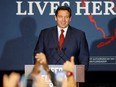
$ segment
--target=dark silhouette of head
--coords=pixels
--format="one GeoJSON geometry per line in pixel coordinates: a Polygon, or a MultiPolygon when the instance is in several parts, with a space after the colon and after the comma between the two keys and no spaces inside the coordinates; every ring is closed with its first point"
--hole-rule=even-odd
{"type": "Polygon", "coordinates": [[[36,22],[33,18],[29,17],[25,17],[27,18],[23,18],[20,23],[20,30],[23,37],[28,37],[34,35],[34,34],[36,30],[36,22]]]}
{"type": "Polygon", "coordinates": [[[109,31],[110,35],[114,35],[115,32],[116,34],[116,18],[114,18],[110,20],[108,26],[109,31]]]}

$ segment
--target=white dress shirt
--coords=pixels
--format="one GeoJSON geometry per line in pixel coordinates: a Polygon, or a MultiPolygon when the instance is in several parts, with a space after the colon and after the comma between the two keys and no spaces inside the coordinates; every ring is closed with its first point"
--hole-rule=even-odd
{"type": "MultiPolygon", "coordinates": [[[[59,40],[61,32],[61,28],[58,26],[57,25],[58,33],[58,40],[59,40]]],[[[63,35],[64,33],[64,37],[66,37],[66,32],[67,34],[68,27],[67,27],[63,29],[64,31],[63,35]]]]}

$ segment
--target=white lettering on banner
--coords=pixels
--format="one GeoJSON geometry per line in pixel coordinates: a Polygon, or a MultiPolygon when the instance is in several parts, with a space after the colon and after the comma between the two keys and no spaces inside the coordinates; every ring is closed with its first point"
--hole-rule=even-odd
{"type": "Polygon", "coordinates": [[[33,2],[29,1],[31,2],[27,2],[29,3],[29,11],[28,15],[34,15],[33,11],[32,7],[33,9],[33,2]]]}
{"type": "MultiPolygon", "coordinates": [[[[60,2],[56,1],[54,2],[52,1],[50,2],[51,6],[51,13],[50,11],[49,15],[55,15],[54,11],[55,13],[55,11],[58,7],[59,5],[60,7],[60,2]]],[[[68,1],[64,1],[61,5],[62,6],[66,5],[70,6],[70,3],[68,1]]]]}
{"type": "Polygon", "coordinates": [[[85,6],[82,6],[81,8],[81,2],[75,2],[77,5],[77,13],[76,11],[75,15],[81,15],[83,14],[79,11],[82,9],[82,10],[86,10],[85,11],[84,15],[90,15],[89,10],[89,3],[91,2],[85,2],[85,6]]]}
{"type": "MultiPolygon", "coordinates": [[[[76,15],[90,15],[90,14],[93,15],[116,15],[116,11],[115,8],[114,10],[115,6],[114,2],[110,1],[85,1],[83,2],[79,1],[75,1],[75,4],[73,3],[74,6],[72,6],[76,8],[75,16],[76,15]],[[84,13],[82,14],[81,11],[84,11],[84,13]],[[91,7],[91,11],[90,9],[91,7]],[[83,4],[85,5],[82,5],[83,4]]],[[[61,1],[25,1],[27,2],[21,1],[16,1],[17,7],[17,11],[16,15],[33,15],[35,14],[34,11],[35,10],[34,5],[36,6],[36,10],[38,10],[39,14],[42,15],[45,13],[46,9],[48,9],[48,6],[50,10],[48,14],[51,15],[55,15],[55,11],[57,8],[57,7],[61,5],[62,6],[66,5],[69,6],[71,5],[71,2],[67,1],[59,2],[61,1]],[[24,3],[26,3],[28,7],[26,8],[28,9],[24,9],[24,3]]]]}
{"type": "Polygon", "coordinates": [[[39,11],[41,15],[44,13],[46,7],[49,2],[45,1],[47,2],[44,2],[43,10],[40,4],[42,2],[36,2],[35,0],[35,4],[36,4],[39,11]]]}
{"type": "Polygon", "coordinates": [[[94,9],[92,14],[90,15],[102,15],[102,12],[100,8],[102,6],[102,2],[91,2],[93,3],[93,7],[94,9]],[[98,13],[96,12],[99,11],[98,13]]]}
{"type": "Polygon", "coordinates": [[[57,8],[60,4],[59,2],[50,2],[51,4],[51,13],[48,15],[55,15],[55,13],[54,13],[57,8]]]}
{"type": "Polygon", "coordinates": [[[104,2],[105,4],[105,9],[106,7],[104,15],[109,15],[111,14],[107,11],[109,11],[114,15],[116,15],[116,12],[113,11],[113,9],[115,6],[115,4],[113,2],[108,1],[104,2]],[[110,5],[110,6],[109,7],[109,5],[110,5]]]}
{"type": "Polygon", "coordinates": [[[17,11],[16,15],[27,15],[27,11],[22,12],[21,9],[21,5],[23,1],[16,1],[17,5],[17,11]]]}

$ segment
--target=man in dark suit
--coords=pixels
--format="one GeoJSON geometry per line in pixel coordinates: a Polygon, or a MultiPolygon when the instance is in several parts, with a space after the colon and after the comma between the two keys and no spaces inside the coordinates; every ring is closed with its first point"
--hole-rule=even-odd
{"type": "Polygon", "coordinates": [[[36,56],[36,58],[40,58],[41,57],[37,54],[41,52],[44,53],[47,59],[47,63],[51,65],[59,65],[64,64],[65,61],[70,59],[73,55],[75,59],[74,60],[75,64],[81,64],[85,65],[86,70],[88,69],[89,61],[89,53],[87,41],[85,36],[84,32],[75,28],[70,26],[69,24],[71,20],[71,9],[69,7],[65,6],[59,6],[55,13],[55,19],[57,23],[57,26],[51,27],[52,28],[47,28],[41,31],[38,42],[37,43],[34,52],[34,56],[36,56]]]}

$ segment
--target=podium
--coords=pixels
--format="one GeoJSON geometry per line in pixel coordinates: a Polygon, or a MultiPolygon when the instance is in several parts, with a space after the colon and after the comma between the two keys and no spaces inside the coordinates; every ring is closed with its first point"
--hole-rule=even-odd
{"type": "Polygon", "coordinates": [[[83,65],[76,65],[76,83],[77,87],[79,87],[79,83],[84,83],[85,81],[85,66],[83,65]]]}
{"type": "MultiPolygon", "coordinates": [[[[77,87],[79,87],[79,83],[84,83],[85,82],[85,66],[84,65],[76,65],[74,66],[74,75],[75,76],[74,78],[76,82],[77,87]]],[[[62,71],[63,70],[62,65],[49,65],[49,67],[51,69],[51,71],[53,71],[55,74],[57,71],[62,71]]],[[[26,76],[30,74],[34,66],[34,65],[25,65],[25,74],[26,76]]],[[[40,73],[43,75],[45,74],[45,71],[44,70],[41,70],[42,72],[40,73]]],[[[42,67],[40,67],[40,69],[42,69],[42,67]]],[[[39,68],[39,67],[38,67],[39,68]]]]}

